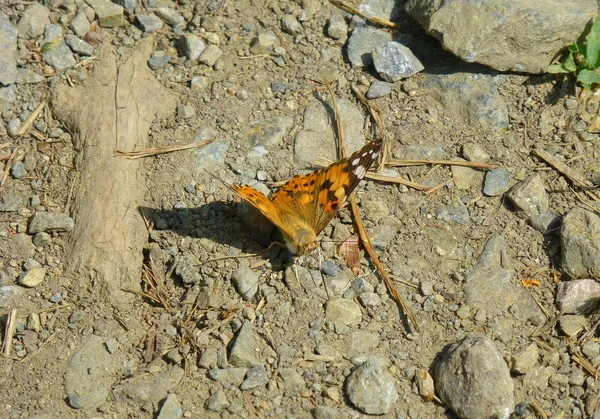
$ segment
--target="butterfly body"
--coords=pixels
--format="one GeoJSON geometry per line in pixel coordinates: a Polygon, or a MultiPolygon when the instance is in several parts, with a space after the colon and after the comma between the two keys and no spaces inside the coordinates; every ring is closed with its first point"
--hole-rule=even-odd
{"type": "Polygon", "coordinates": [[[318,236],[334,217],[336,212],[364,177],[371,166],[377,159],[380,152],[381,144],[367,143],[364,147],[354,153],[349,157],[336,162],[325,168],[305,175],[297,175],[283,185],[270,199],[260,192],[248,185],[238,186],[226,185],[242,198],[256,208],[272,222],[281,231],[290,251],[298,255],[302,255],[314,251],[319,245],[318,236]]]}

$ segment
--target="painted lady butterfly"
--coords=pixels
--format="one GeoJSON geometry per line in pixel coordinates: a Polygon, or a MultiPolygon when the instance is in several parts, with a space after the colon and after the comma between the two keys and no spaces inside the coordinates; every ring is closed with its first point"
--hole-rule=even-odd
{"type": "Polygon", "coordinates": [[[290,251],[298,255],[302,255],[314,251],[318,246],[318,236],[334,217],[336,212],[343,204],[364,177],[369,169],[378,158],[381,148],[381,143],[370,142],[347,158],[338,161],[323,169],[304,175],[297,175],[283,185],[273,196],[270,201],[264,194],[249,186],[227,186],[242,198],[256,208],[263,214],[281,231],[290,251]]]}

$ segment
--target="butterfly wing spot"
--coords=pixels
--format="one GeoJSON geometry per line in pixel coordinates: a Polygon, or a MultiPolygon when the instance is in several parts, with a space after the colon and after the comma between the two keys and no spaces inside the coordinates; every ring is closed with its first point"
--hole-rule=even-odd
{"type": "Polygon", "coordinates": [[[361,179],[366,175],[367,171],[367,170],[364,165],[363,167],[362,165],[357,167],[356,167],[354,171],[355,176],[359,179],[361,179]]]}
{"type": "Polygon", "coordinates": [[[352,160],[351,165],[353,166],[357,166],[360,162],[360,158],[355,158],[357,159],[352,160]]]}

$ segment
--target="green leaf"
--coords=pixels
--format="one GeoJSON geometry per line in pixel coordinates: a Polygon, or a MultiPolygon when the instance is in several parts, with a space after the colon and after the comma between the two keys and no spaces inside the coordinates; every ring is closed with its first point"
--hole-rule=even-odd
{"type": "Polygon", "coordinates": [[[574,57],[572,53],[570,53],[565,59],[565,60],[562,64],[562,65],[566,71],[571,72],[576,72],[577,68],[577,66],[575,62],[574,61],[574,57]]]}
{"type": "Polygon", "coordinates": [[[593,70],[585,69],[580,71],[577,77],[577,81],[586,89],[591,90],[591,86],[594,84],[600,84],[600,75],[593,70]]]}
{"type": "Polygon", "coordinates": [[[49,52],[56,48],[59,44],[60,44],[61,40],[55,40],[46,43],[42,45],[41,50],[42,53],[49,52]]]}
{"type": "Polygon", "coordinates": [[[558,74],[562,74],[572,72],[564,68],[563,64],[560,64],[556,63],[558,64],[553,64],[549,66],[546,70],[547,73],[558,74]]]}
{"type": "Polygon", "coordinates": [[[586,37],[586,51],[585,55],[589,63],[595,68],[600,66],[600,19],[596,19],[591,28],[589,33],[586,37]]]}

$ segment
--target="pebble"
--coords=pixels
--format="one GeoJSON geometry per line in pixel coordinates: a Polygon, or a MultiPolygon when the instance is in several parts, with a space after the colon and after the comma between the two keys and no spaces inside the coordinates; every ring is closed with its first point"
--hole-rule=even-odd
{"type": "Polygon", "coordinates": [[[74,226],[74,220],[65,213],[51,212],[40,212],[38,211],[32,218],[27,229],[29,234],[35,234],[39,232],[67,232],[73,230],[74,226]]]}
{"type": "Polygon", "coordinates": [[[269,381],[265,368],[261,365],[250,368],[247,372],[245,378],[243,382],[240,387],[242,391],[249,390],[266,385],[269,381]]]}
{"type": "Polygon", "coordinates": [[[179,118],[182,119],[187,119],[192,117],[196,114],[195,107],[191,105],[186,105],[182,103],[179,103],[177,107],[177,113],[179,118]]]}
{"type": "Polygon", "coordinates": [[[238,292],[246,302],[250,300],[255,296],[258,291],[259,280],[259,276],[256,272],[251,269],[247,268],[239,268],[234,272],[232,276],[232,280],[238,292]]]}
{"type": "Polygon", "coordinates": [[[20,207],[22,203],[22,200],[20,196],[10,193],[4,193],[0,198],[0,212],[16,212],[20,207]]]}
{"type": "Polygon", "coordinates": [[[148,14],[136,14],[136,18],[142,29],[146,33],[154,33],[161,29],[163,25],[163,21],[157,16],[153,13],[148,14]]]}
{"type": "Polygon", "coordinates": [[[374,99],[387,96],[391,94],[392,88],[392,84],[377,80],[370,85],[369,89],[366,94],[367,99],[374,99]]]}
{"type": "Polygon", "coordinates": [[[419,394],[426,403],[432,401],[435,396],[435,392],[434,383],[433,379],[427,370],[418,370],[415,372],[415,376],[414,380],[418,390],[419,394]]]}
{"type": "Polygon", "coordinates": [[[166,7],[161,7],[154,10],[155,14],[166,23],[171,26],[181,29],[185,27],[186,22],[182,15],[170,8],[166,7]]]}
{"type": "Polygon", "coordinates": [[[575,278],[579,278],[591,275],[600,275],[600,234],[600,216],[589,210],[579,207],[575,207],[568,212],[564,217],[560,234],[561,244],[561,262],[563,271],[568,277],[575,278]]]}
{"type": "Polygon", "coordinates": [[[574,337],[582,331],[589,326],[589,321],[585,316],[581,315],[562,315],[558,321],[559,326],[563,334],[568,337],[574,337]]]}
{"type": "Polygon", "coordinates": [[[45,248],[51,245],[51,237],[48,233],[44,232],[38,232],[33,238],[33,244],[37,246],[45,248]]]}
{"type": "Polygon", "coordinates": [[[600,283],[592,279],[577,279],[559,283],[556,293],[556,304],[561,313],[568,314],[583,314],[595,312],[599,308],[600,294],[600,283]]]}
{"type": "Polygon", "coordinates": [[[562,219],[559,215],[552,211],[542,211],[540,214],[533,216],[529,220],[533,228],[545,235],[553,234],[559,231],[561,225],[562,219]]]}
{"type": "Polygon", "coordinates": [[[219,389],[219,390],[214,391],[211,395],[207,400],[205,404],[206,409],[212,411],[219,412],[223,410],[228,408],[230,405],[225,393],[223,390],[219,389]]]}
{"type": "Polygon", "coordinates": [[[381,300],[380,296],[376,293],[372,292],[368,293],[363,293],[358,296],[359,300],[362,305],[366,307],[377,307],[381,305],[381,300]]]}
{"type": "Polygon", "coordinates": [[[226,368],[216,368],[210,369],[208,374],[211,379],[224,385],[228,385],[237,386],[241,385],[245,377],[247,370],[246,368],[236,368],[228,367],[226,368]]]}
{"type": "Polygon", "coordinates": [[[381,78],[388,82],[392,83],[415,74],[423,70],[424,66],[414,55],[410,49],[398,42],[391,41],[382,46],[377,48],[373,54],[373,63],[377,72],[381,78]]]}
{"type": "MultiPolygon", "coordinates": [[[[230,147],[230,143],[225,140],[216,140],[205,146],[202,149],[198,150],[195,156],[198,163],[198,167],[210,168],[212,165],[221,164],[224,162],[228,151],[230,147]]],[[[203,135],[199,134],[195,136],[194,141],[198,141],[205,138],[203,135]]]]}
{"type": "Polygon", "coordinates": [[[29,288],[35,287],[41,284],[45,278],[46,274],[46,270],[42,266],[37,268],[33,268],[27,271],[20,275],[18,280],[18,284],[23,286],[29,288]]]}
{"type": "Polygon", "coordinates": [[[134,13],[137,6],[137,0],[115,0],[115,4],[116,3],[122,6],[128,13],[132,14],[134,13]]]}
{"type": "Polygon", "coordinates": [[[346,393],[351,403],[364,413],[372,415],[378,415],[387,414],[399,396],[394,384],[394,379],[384,366],[384,363],[377,359],[369,358],[351,373],[348,377],[345,384],[346,393]]]}
{"type": "Polygon", "coordinates": [[[516,210],[522,212],[529,217],[536,216],[548,209],[548,203],[549,199],[542,180],[538,174],[535,174],[528,177],[511,188],[507,193],[507,197],[513,204],[516,210]]]}
{"type": "Polygon", "coordinates": [[[160,410],[159,414],[157,415],[157,419],[177,419],[181,418],[183,414],[183,410],[175,394],[169,394],[164,401],[160,410]]]}
{"type": "Polygon", "coordinates": [[[348,340],[347,347],[347,351],[345,355],[348,358],[354,358],[358,356],[371,354],[380,344],[379,334],[365,330],[357,330],[352,332],[348,340]]]}
{"type": "Polygon", "coordinates": [[[220,48],[214,45],[208,45],[199,57],[198,60],[199,62],[208,66],[214,66],[217,61],[223,54],[220,48]]]}
{"type": "Polygon", "coordinates": [[[487,171],[485,177],[483,192],[486,196],[500,196],[504,194],[509,189],[510,185],[510,175],[506,169],[495,169],[487,171]]]}
{"type": "Polygon", "coordinates": [[[107,351],[111,354],[113,354],[118,350],[119,346],[119,342],[114,338],[110,338],[106,340],[105,344],[107,351]]]}
{"type": "Polygon", "coordinates": [[[287,133],[291,130],[294,125],[293,117],[281,116],[279,117],[269,118],[260,120],[252,124],[248,138],[249,143],[252,147],[263,146],[277,146],[282,144],[287,133]]]}
{"type": "Polygon", "coordinates": [[[11,23],[8,17],[4,13],[0,12],[0,38],[3,42],[0,42],[0,86],[5,85],[10,85],[14,84],[17,78],[17,62],[16,58],[17,54],[17,40],[18,30],[11,23]]]}
{"type": "Polygon", "coordinates": [[[182,35],[179,39],[179,44],[180,52],[187,58],[191,60],[197,60],[206,48],[206,43],[196,35],[188,33],[182,35]]]}
{"type": "Polygon", "coordinates": [[[68,402],[71,407],[75,409],[81,409],[83,406],[83,401],[81,397],[77,395],[73,394],[72,394],[68,396],[68,402]]]}
{"type": "Polygon", "coordinates": [[[357,69],[358,68],[367,67],[373,64],[373,52],[378,48],[383,46],[388,42],[392,40],[392,35],[388,32],[380,29],[376,29],[368,26],[361,26],[353,30],[348,41],[347,50],[348,58],[353,68],[357,69]]]}
{"type": "Polygon", "coordinates": [[[276,34],[272,31],[265,31],[259,33],[256,38],[252,42],[250,48],[250,52],[255,55],[269,52],[272,47],[280,45],[280,41],[276,34]]]}
{"type": "Polygon", "coordinates": [[[524,350],[516,354],[511,356],[510,361],[510,367],[511,373],[518,374],[526,374],[533,370],[536,366],[538,361],[539,353],[537,345],[532,343],[524,350]]]}
{"type": "Polygon", "coordinates": [[[472,334],[445,348],[434,367],[434,378],[437,392],[441,400],[461,418],[472,418],[495,417],[501,419],[508,419],[514,409],[514,403],[513,384],[508,367],[492,341],[483,335],[479,334],[472,334]]]}
{"type": "Polygon", "coordinates": [[[581,349],[582,353],[586,355],[588,358],[593,359],[600,355],[600,344],[597,342],[591,340],[587,340],[582,346],[581,349]]]}
{"type": "Polygon", "coordinates": [[[218,352],[217,348],[211,347],[207,347],[202,353],[198,360],[198,364],[201,368],[210,369],[217,367],[217,362],[218,352]]]}
{"type": "Polygon", "coordinates": [[[170,60],[170,56],[167,54],[162,54],[160,55],[156,55],[148,60],[148,66],[153,70],[157,70],[162,68],[168,64],[170,60]]]}
{"type": "Polygon", "coordinates": [[[457,224],[462,225],[466,224],[470,219],[469,212],[466,206],[463,202],[459,197],[453,197],[451,202],[449,205],[439,208],[436,212],[436,217],[441,220],[447,223],[453,223],[457,224]]]}
{"type": "Polygon", "coordinates": [[[231,365],[237,367],[250,368],[261,364],[255,355],[258,347],[258,336],[257,336],[252,323],[246,321],[239,330],[231,346],[228,360],[231,365]]]}
{"type": "Polygon", "coordinates": [[[105,28],[113,28],[121,26],[125,24],[124,8],[120,5],[116,4],[109,0],[87,0],[87,2],[94,10],[98,18],[98,26],[105,28]]]}
{"type": "Polygon", "coordinates": [[[185,284],[198,284],[202,282],[202,276],[200,273],[200,262],[196,256],[189,252],[185,252],[181,257],[179,261],[175,270],[175,273],[180,276],[180,277],[185,284]]]}
{"type": "Polygon", "coordinates": [[[22,179],[26,177],[27,175],[27,171],[23,162],[19,161],[15,161],[12,166],[11,169],[11,174],[14,178],[18,179],[22,179]]]}
{"type": "Polygon", "coordinates": [[[69,26],[71,30],[75,33],[75,35],[79,37],[83,37],[90,31],[91,27],[90,23],[84,12],[79,11],[71,21],[69,26]]]}
{"type": "Polygon", "coordinates": [[[281,26],[283,31],[288,34],[293,35],[299,34],[303,31],[303,27],[293,15],[285,14],[281,20],[281,26]]]}
{"type": "Polygon", "coordinates": [[[19,118],[15,118],[8,122],[7,131],[10,137],[16,137],[21,126],[21,122],[19,118]]]}
{"type": "Polygon", "coordinates": [[[360,324],[362,320],[362,315],[359,304],[351,300],[342,298],[330,300],[326,303],[325,314],[326,320],[336,327],[343,326],[356,326],[360,324]]]}
{"type": "Polygon", "coordinates": [[[51,296],[49,300],[51,302],[56,304],[60,303],[63,299],[62,297],[62,293],[58,292],[57,292],[51,296]]]}
{"type": "Polygon", "coordinates": [[[94,54],[94,48],[93,46],[74,35],[66,34],[64,38],[66,43],[72,51],[81,55],[86,56],[90,56],[94,54]]]}
{"type": "Polygon", "coordinates": [[[311,411],[313,419],[341,419],[344,417],[337,408],[333,407],[325,406],[315,406],[311,411]]]}
{"type": "Polygon", "coordinates": [[[490,161],[490,156],[482,147],[477,144],[473,143],[467,143],[463,145],[462,150],[463,156],[468,160],[472,162],[477,162],[484,163],[490,161]]]}
{"type": "Polygon", "coordinates": [[[327,34],[330,38],[338,40],[339,39],[346,39],[348,32],[348,25],[345,20],[341,13],[333,13],[331,17],[328,21],[327,28],[327,34]]]}
{"type": "Polygon", "coordinates": [[[293,397],[301,393],[306,387],[306,383],[302,375],[295,369],[290,367],[284,368],[279,368],[279,375],[283,381],[283,392],[286,397],[293,397]]]}
{"type": "Polygon", "coordinates": [[[17,29],[21,38],[28,39],[33,39],[43,35],[46,25],[51,24],[50,17],[50,10],[46,7],[38,3],[34,3],[23,12],[22,16],[17,25],[17,29]]]}
{"type": "Polygon", "coordinates": [[[331,276],[335,276],[339,273],[339,268],[335,262],[328,260],[322,262],[320,267],[321,271],[324,275],[331,276]]]}
{"type": "MultiPolygon", "coordinates": [[[[76,63],[75,57],[70,49],[64,41],[52,41],[43,45],[42,50],[42,57],[45,62],[52,66],[55,70],[60,71],[74,67],[76,63]]],[[[47,26],[53,26],[52,24],[47,26]]]]}
{"type": "MultiPolygon", "coordinates": [[[[30,68],[18,68],[17,71],[17,75],[16,84],[33,84],[42,82],[45,78],[30,68]]],[[[36,125],[41,122],[42,123],[44,121],[36,121],[36,125]]],[[[43,132],[45,131],[39,130],[43,132]]]]}

